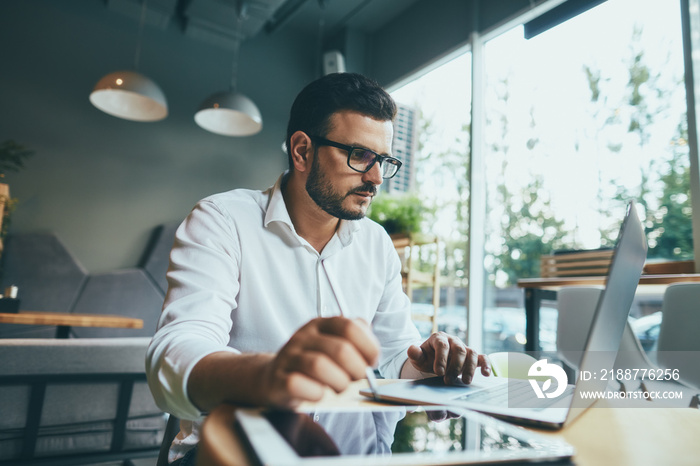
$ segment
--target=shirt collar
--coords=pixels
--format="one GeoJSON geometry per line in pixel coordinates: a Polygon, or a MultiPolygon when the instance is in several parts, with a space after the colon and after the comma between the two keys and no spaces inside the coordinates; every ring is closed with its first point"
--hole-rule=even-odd
{"type": "MultiPolygon", "coordinates": [[[[269,200],[264,219],[264,225],[267,229],[270,223],[279,222],[288,226],[288,228],[298,236],[290,217],[282,193],[282,183],[289,172],[287,169],[278,179],[274,185],[264,192],[269,195],[269,200]]],[[[341,243],[344,247],[348,246],[352,241],[354,233],[361,229],[360,221],[348,220],[341,220],[336,234],[341,243]]]]}
{"type": "Polygon", "coordinates": [[[285,224],[294,231],[294,227],[285,204],[281,188],[283,179],[287,176],[288,171],[285,171],[278,179],[274,185],[266,190],[265,192],[269,197],[267,208],[264,219],[264,226],[267,228],[271,222],[279,222],[285,224]]]}

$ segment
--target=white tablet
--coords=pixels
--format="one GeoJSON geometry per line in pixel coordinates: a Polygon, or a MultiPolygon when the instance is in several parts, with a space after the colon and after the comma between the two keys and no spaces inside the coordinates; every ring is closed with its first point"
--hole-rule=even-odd
{"type": "Polygon", "coordinates": [[[407,465],[494,464],[512,462],[557,462],[568,461],[574,453],[573,447],[557,438],[547,437],[472,411],[431,406],[421,407],[379,406],[375,407],[323,409],[312,412],[276,411],[253,409],[236,411],[237,425],[259,461],[263,466],[320,465],[407,465]]]}

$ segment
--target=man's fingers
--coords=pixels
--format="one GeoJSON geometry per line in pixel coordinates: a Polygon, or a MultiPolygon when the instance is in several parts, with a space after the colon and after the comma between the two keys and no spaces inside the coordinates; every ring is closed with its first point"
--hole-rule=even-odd
{"type": "Polygon", "coordinates": [[[337,368],[348,374],[348,376],[354,380],[358,380],[365,377],[365,370],[368,365],[368,361],[364,357],[359,349],[346,339],[331,335],[321,334],[314,338],[308,341],[304,349],[304,354],[311,353],[319,353],[324,355],[332,361],[337,368]]]}
{"type": "Polygon", "coordinates": [[[489,376],[491,372],[490,365],[488,358],[467,347],[460,339],[442,332],[434,333],[418,347],[414,345],[409,348],[408,356],[413,366],[420,371],[431,371],[437,375],[443,376],[445,383],[453,384],[461,374],[463,383],[471,383],[476,368],[481,366],[481,373],[485,376],[489,376]]]}
{"type": "Polygon", "coordinates": [[[468,349],[469,354],[465,363],[462,378],[463,382],[467,383],[471,383],[472,379],[477,367],[481,367],[481,374],[484,376],[491,376],[491,367],[489,359],[486,355],[476,353],[475,351],[468,349]]]}
{"type": "Polygon", "coordinates": [[[421,370],[429,370],[429,366],[425,367],[428,362],[428,357],[421,348],[416,345],[411,345],[407,351],[408,358],[410,359],[411,363],[416,369],[421,370]]]}
{"type": "Polygon", "coordinates": [[[343,391],[349,384],[351,380],[348,373],[326,355],[322,353],[314,352],[305,352],[296,357],[294,371],[302,373],[311,379],[325,386],[331,387],[334,391],[339,392],[343,391]]]}
{"type": "Polygon", "coordinates": [[[467,354],[463,368],[462,373],[462,381],[467,384],[471,383],[475,370],[479,361],[477,352],[467,348],[467,354]]]}
{"type": "Polygon", "coordinates": [[[449,357],[447,363],[447,367],[445,375],[445,379],[446,383],[453,383],[461,374],[468,355],[468,349],[462,342],[457,339],[447,337],[450,345],[449,350],[449,357]]]}
{"type": "Polygon", "coordinates": [[[432,370],[436,375],[445,376],[449,356],[450,344],[446,334],[440,332],[431,335],[421,346],[425,351],[426,349],[428,353],[433,352],[433,361],[432,370]]]}
{"type": "Polygon", "coordinates": [[[294,408],[304,401],[318,401],[324,396],[326,386],[315,380],[300,372],[289,372],[284,369],[284,364],[279,361],[279,354],[277,359],[266,367],[264,377],[265,381],[260,389],[267,391],[265,396],[268,404],[272,406],[287,408],[294,408]]]}
{"type": "Polygon", "coordinates": [[[480,366],[482,375],[486,376],[490,376],[491,374],[491,366],[490,361],[486,355],[481,354],[478,358],[478,366],[480,366]]]}
{"type": "Polygon", "coordinates": [[[358,380],[364,378],[367,365],[376,363],[379,351],[378,344],[369,327],[366,323],[338,317],[314,319],[297,331],[277,355],[273,362],[274,382],[280,391],[289,393],[288,404],[297,398],[304,400],[309,399],[302,393],[295,396],[296,391],[292,384],[315,387],[314,393],[318,394],[318,387],[329,387],[338,392],[346,389],[351,380],[358,380]]]}
{"type": "Polygon", "coordinates": [[[296,373],[286,374],[278,382],[275,392],[272,396],[272,404],[277,406],[291,408],[298,406],[303,401],[308,401],[313,402],[320,401],[325,393],[325,386],[301,373],[295,372],[296,373]]]}
{"type": "Polygon", "coordinates": [[[345,339],[353,344],[363,357],[368,365],[376,365],[379,354],[379,344],[369,325],[363,319],[356,319],[352,320],[341,317],[333,317],[329,318],[317,319],[318,325],[318,330],[322,333],[334,335],[345,339]]]}

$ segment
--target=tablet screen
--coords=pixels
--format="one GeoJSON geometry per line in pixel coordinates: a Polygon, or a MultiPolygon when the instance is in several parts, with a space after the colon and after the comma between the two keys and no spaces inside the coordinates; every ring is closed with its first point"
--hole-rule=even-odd
{"type": "Polygon", "coordinates": [[[505,460],[554,459],[570,457],[573,451],[569,445],[544,437],[480,414],[459,410],[429,407],[390,407],[358,410],[327,410],[311,412],[265,411],[257,413],[273,431],[282,438],[289,451],[277,448],[275,454],[270,454],[272,442],[268,441],[258,442],[263,446],[257,447],[255,441],[250,441],[263,464],[308,464],[324,459],[354,457],[363,457],[362,464],[372,464],[371,458],[379,460],[384,464],[389,459],[415,457],[419,463],[429,454],[431,463],[437,464],[455,461],[496,462],[505,460]]]}

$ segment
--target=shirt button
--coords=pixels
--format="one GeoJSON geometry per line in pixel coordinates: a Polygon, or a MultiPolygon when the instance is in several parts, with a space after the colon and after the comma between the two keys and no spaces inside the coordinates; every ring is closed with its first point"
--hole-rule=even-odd
{"type": "Polygon", "coordinates": [[[314,421],[317,422],[320,420],[320,416],[317,414],[315,414],[314,417],[314,421]]]}

